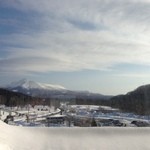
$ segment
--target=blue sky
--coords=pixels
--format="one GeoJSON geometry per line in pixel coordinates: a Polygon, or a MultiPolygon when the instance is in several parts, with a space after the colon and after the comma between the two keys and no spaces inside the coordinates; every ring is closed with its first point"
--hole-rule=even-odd
{"type": "Polygon", "coordinates": [[[24,78],[40,82],[54,84],[59,84],[68,89],[75,90],[87,90],[104,94],[123,94],[141,85],[150,83],[150,28],[149,30],[150,22],[150,0],[78,0],[75,1],[67,0],[6,0],[4,1],[0,1],[0,84],[6,84],[10,82],[24,78]]]}

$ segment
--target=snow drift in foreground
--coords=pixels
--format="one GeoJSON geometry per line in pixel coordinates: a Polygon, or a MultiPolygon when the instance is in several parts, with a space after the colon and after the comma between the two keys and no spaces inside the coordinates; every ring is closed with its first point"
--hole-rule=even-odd
{"type": "Polygon", "coordinates": [[[31,128],[23,127],[19,127],[6,125],[6,124],[0,121],[0,150],[101,150],[149,150],[150,148],[150,144],[149,140],[150,134],[150,128],[39,128],[29,127],[31,128]]]}

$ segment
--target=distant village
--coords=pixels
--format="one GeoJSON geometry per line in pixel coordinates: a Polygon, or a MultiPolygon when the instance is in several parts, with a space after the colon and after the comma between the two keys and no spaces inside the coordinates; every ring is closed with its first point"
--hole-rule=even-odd
{"type": "Polygon", "coordinates": [[[76,127],[74,126],[83,127],[103,127],[107,126],[116,127],[149,127],[150,125],[150,121],[148,116],[142,116],[136,115],[132,113],[126,113],[122,112],[118,109],[115,109],[108,106],[94,105],[70,105],[67,103],[61,103],[60,107],[58,109],[55,104],[55,106],[41,105],[37,105],[33,106],[29,104],[24,107],[6,107],[5,105],[1,105],[0,108],[0,119],[6,123],[11,125],[20,126],[32,126],[59,127],[76,127]]]}

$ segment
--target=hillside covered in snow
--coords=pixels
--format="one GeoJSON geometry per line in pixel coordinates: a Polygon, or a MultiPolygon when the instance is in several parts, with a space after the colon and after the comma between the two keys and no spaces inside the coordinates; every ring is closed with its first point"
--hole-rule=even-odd
{"type": "Polygon", "coordinates": [[[18,92],[28,95],[36,97],[45,98],[62,99],[81,99],[92,99],[97,100],[101,99],[105,99],[105,100],[110,98],[112,96],[108,96],[97,93],[93,93],[88,91],[75,91],[67,89],[64,87],[60,85],[55,85],[51,84],[41,83],[33,81],[28,80],[26,79],[22,79],[22,80],[14,82],[13,82],[8,85],[3,86],[3,88],[4,88],[11,91],[18,92]]]}
{"type": "Polygon", "coordinates": [[[17,88],[18,87],[26,89],[40,89],[55,90],[64,90],[65,88],[64,87],[60,85],[47,84],[31,81],[30,81],[26,79],[22,79],[22,80],[10,83],[9,85],[6,85],[10,88],[17,88]]]}
{"type": "Polygon", "coordinates": [[[35,127],[31,128],[24,127],[10,126],[0,121],[0,150],[98,150],[102,149],[103,150],[149,150],[150,148],[149,138],[150,134],[150,128],[41,128],[35,127]]]}

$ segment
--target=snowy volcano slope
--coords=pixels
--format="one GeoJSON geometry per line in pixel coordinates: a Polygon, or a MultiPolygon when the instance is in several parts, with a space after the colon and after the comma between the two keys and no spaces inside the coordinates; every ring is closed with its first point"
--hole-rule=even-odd
{"type": "Polygon", "coordinates": [[[19,127],[11,126],[7,125],[2,122],[0,122],[0,150],[150,150],[150,141],[149,143],[150,135],[150,128],[36,128],[32,127],[28,128],[24,127],[19,127]]]}

